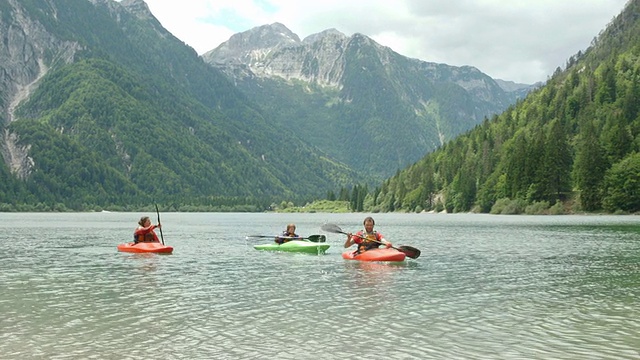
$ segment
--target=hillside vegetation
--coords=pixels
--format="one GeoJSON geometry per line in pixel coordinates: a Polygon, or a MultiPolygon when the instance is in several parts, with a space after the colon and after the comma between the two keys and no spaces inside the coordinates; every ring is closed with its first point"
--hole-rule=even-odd
{"type": "Polygon", "coordinates": [[[445,210],[449,212],[538,213],[578,211],[639,212],[640,208],[640,65],[640,1],[630,1],[623,12],[598,36],[584,53],[580,52],[568,60],[565,70],[558,69],[545,85],[503,113],[488,120],[462,136],[458,137],[391,178],[362,198],[363,211],[402,211],[445,210]]]}
{"type": "Polygon", "coordinates": [[[355,180],[353,171],[292,134],[290,130],[273,123],[222,74],[202,61],[193,50],[167,32],[145,9],[146,5],[139,1],[80,1],[63,0],[54,2],[11,2],[0,7],[0,29],[41,25],[48,35],[21,39],[25,43],[10,50],[18,54],[25,49],[49,46],[40,60],[44,65],[30,72],[46,71],[34,90],[18,108],[13,119],[1,123],[2,133],[17,139],[16,146],[29,151],[22,160],[26,166],[22,177],[13,173],[6,160],[0,166],[0,210],[85,210],[107,208],[138,208],[153,202],[176,209],[188,206],[200,209],[267,209],[273,201],[284,199],[301,202],[320,196],[329,188],[355,180]],[[70,62],[61,61],[54,55],[61,51],[60,44],[76,44],[69,49],[78,49],[70,62]]]}

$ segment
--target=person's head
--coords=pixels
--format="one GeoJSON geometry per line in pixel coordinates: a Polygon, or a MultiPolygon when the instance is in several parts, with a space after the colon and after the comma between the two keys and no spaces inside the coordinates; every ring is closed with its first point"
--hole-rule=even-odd
{"type": "Polygon", "coordinates": [[[144,216],[142,217],[141,217],[138,223],[140,226],[144,227],[148,226],[151,222],[150,218],[148,216],[144,216]]]}
{"type": "Polygon", "coordinates": [[[294,233],[295,233],[296,227],[296,225],[294,224],[288,224],[286,229],[287,233],[291,234],[294,233]]]}
{"type": "Polygon", "coordinates": [[[374,227],[375,223],[374,219],[371,217],[366,217],[363,222],[364,227],[367,232],[372,232],[374,227]]]}

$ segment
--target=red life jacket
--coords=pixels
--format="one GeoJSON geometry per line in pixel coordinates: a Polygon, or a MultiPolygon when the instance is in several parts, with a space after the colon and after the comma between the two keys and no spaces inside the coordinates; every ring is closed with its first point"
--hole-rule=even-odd
{"type": "Polygon", "coordinates": [[[156,226],[152,225],[147,228],[139,228],[135,230],[134,235],[134,243],[145,242],[159,242],[159,240],[157,236],[153,230],[156,226]]]}

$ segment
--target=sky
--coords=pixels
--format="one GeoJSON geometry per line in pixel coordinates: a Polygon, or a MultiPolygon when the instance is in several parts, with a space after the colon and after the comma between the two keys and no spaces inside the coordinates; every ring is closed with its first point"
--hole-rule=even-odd
{"type": "Polygon", "coordinates": [[[527,84],[544,81],[551,76],[557,67],[564,67],[569,57],[588,48],[592,40],[623,10],[627,0],[342,0],[145,0],[152,13],[168,31],[201,54],[213,49],[236,33],[247,31],[255,27],[280,22],[302,39],[312,34],[334,28],[348,36],[361,33],[402,55],[420,60],[457,66],[472,65],[493,78],[527,84]]]}

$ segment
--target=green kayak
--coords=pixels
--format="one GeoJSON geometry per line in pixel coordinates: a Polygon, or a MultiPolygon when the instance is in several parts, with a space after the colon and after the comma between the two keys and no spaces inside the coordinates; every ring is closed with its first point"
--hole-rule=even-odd
{"type": "Polygon", "coordinates": [[[320,243],[308,241],[298,240],[292,240],[282,244],[278,244],[274,242],[265,244],[254,245],[254,248],[258,250],[272,251],[295,252],[303,253],[320,254],[324,254],[331,245],[324,243],[320,243]]]}

